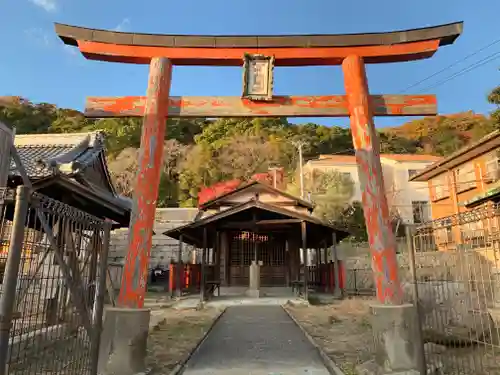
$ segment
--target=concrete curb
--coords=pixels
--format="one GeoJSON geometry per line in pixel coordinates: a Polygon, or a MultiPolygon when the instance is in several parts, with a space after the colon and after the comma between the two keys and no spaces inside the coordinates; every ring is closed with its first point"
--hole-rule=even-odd
{"type": "Polygon", "coordinates": [[[301,325],[286,308],[282,306],[283,309],[295,324],[302,332],[308,340],[318,352],[321,358],[323,363],[329,372],[333,375],[346,375],[328,356],[319,345],[317,345],[315,341],[301,325]]]}
{"type": "Polygon", "coordinates": [[[177,364],[175,368],[168,374],[171,375],[180,375],[184,369],[184,368],[186,364],[193,355],[197,352],[199,348],[207,338],[213,328],[221,318],[224,314],[228,308],[224,308],[214,321],[205,334],[198,342],[196,345],[181,362],[177,364]]]}

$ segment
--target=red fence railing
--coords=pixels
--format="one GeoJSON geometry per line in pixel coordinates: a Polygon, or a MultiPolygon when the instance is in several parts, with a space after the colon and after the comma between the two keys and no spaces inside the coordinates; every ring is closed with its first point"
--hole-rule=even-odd
{"type": "MultiPolygon", "coordinates": [[[[178,267],[182,267],[181,280],[181,290],[189,292],[199,292],[201,283],[201,264],[180,264],[172,263],[169,269],[169,290],[173,292],[177,290],[178,274],[178,267]]],[[[326,293],[333,293],[335,288],[335,263],[329,262],[330,263],[308,266],[308,283],[310,287],[314,287],[319,291],[326,293]]],[[[210,281],[218,280],[218,268],[214,265],[205,265],[205,280],[210,281]]],[[[340,260],[336,262],[339,269],[339,286],[341,290],[345,290],[345,284],[346,276],[343,261],[340,260]]]]}
{"type": "MultiPolygon", "coordinates": [[[[327,293],[333,293],[335,286],[335,263],[329,262],[330,263],[308,266],[308,282],[309,286],[316,287],[317,290],[327,293]]],[[[336,262],[339,269],[339,286],[341,290],[345,290],[345,271],[343,261],[340,260],[336,262]]]]}
{"type": "MultiPolygon", "coordinates": [[[[201,264],[180,264],[171,263],[169,270],[169,290],[173,291],[177,290],[178,275],[179,269],[178,267],[182,267],[181,280],[181,291],[197,292],[200,290],[201,284],[201,264]]],[[[216,265],[205,265],[205,280],[212,281],[216,279],[217,273],[216,265]]]]}

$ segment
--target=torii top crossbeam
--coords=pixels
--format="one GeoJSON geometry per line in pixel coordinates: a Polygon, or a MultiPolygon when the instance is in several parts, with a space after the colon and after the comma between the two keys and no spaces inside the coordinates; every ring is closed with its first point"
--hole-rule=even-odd
{"type": "Polygon", "coordinates": [[[220,36],[168,35],[120,32],[79,27],[61,24],[55,24],[56,33],[67,45],[78,46],[83,55],[89,59],[113,62],[149,64],[153,57],[166,57],[175,65],[198,65],[239,66],[243,64],[242,57],[244,53],[270,55],[274,56],[276,66],[339,65],[348,55],[356,55],[362,57],[365,63],[384,63],[416,60],[431,57],[440,46],[452,44],[462,31],[463,23],[459,22],[431,27],[378,33],[323,35],[240,36],[220,36]]]}

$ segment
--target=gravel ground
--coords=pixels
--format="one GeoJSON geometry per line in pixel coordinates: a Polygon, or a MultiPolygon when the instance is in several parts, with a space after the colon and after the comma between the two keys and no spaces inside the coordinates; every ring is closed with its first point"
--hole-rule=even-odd
{"type": "Polygon", "coordinates": [[[63,340],[59,340],[50,345],[40,348],[34,347],[30,350],[21,352],[20,356],[11,359],[8,371],[8,375],[29,375],[33,374],[54,375],[71,375],[78,374],[85,375],[90,372],[90,342],[84,333],[78,333],[74,335],[69,335],[63,340]]]}
{"type": "Polygon", "coordinates": [[[198,343],[205,335],[212,325],[214,321],[220,314],[221,310],[208,308],[200,311],[194,310],[186,310],[182,311],[174,310],[165,310],[166,321],[158,326],[150,335],[148,339],[148,347],[147,366],[152,369],[152,374],[157,375],[167,375],[181,362],[188,356],[198,343]]]}
{"type": "Polygon", "coordinates": [[[331,305],[300,307],[287,306],[286,308],[305,329],[330,358],[344,371],[346,375],[356,374],[354,367],[358,364],[371,360],[374,356],[372,331],[369,319],[369,306],[375,299],[359,297],[354,299],[346,299],[331,305]]]}
{"type": "MultiPolygon", "coordinates": [[[[288,306],[286,308],[323,349],[328,356],[343,370],[346,375],[356,375],[355,366],[374,359],[374,349],[369,305],[376,300],[371,297],[357,297],[350,299],[346,299],[327,306],[294,307],[288,306]]],[[[448,375],[500,375],[500,350],[500,346],[492,346],[488,348],[477,346],[458,348],[447,347],[427,342],[425,349],[429,370],[433,369],[433,374],[448,375]]]]}

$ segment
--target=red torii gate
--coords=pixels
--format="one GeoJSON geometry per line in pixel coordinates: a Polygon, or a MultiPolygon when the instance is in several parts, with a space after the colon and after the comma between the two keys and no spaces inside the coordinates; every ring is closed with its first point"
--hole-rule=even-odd
{"type": "Polygon", "coordinates": [[[436,100],[432,95],[369,95],[365,64],[400,62],[429,58],[442,46],[451,45],[462,32],[462,22],[425,28],[381,33],[334,35],[256,36],[199,36],[138,34],[92,29],[56,24],[56,32],[66,44],[78,47],[87,59],[123,63],[150,64],[149,83],[146,97],[88,98],[85,115],[92,117],[143,116],[143,125],[139,163],[130,230],[129,245],[119,299],[121,306],[143,307],[152,234],[163,153],[162,143],[165,135],[166,117],[229,117],[254,116],[277,117],[328,117],[349,116],[360,176],[363,206],[368,233],[378,300],[382,303],[398,305],[402,303],[402,294],[398,275],[394,234],[391,227],[379,155],[379,145],[372,116],[410,116],[433,115],[437,113],[436,100]],[[265,103],[237,97],[170,97],[172,65],[242,66],[245,54],[259,54],[273,57],[276,66],[343,65],[346,96],[317,96],[275,97],[265,103]]]}

